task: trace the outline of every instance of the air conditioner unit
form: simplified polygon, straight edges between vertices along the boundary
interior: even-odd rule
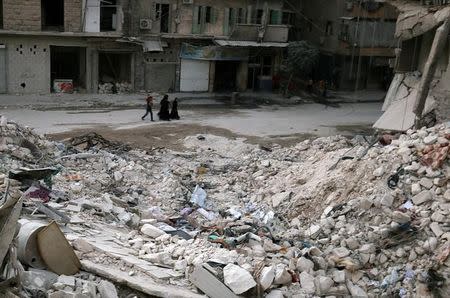
[[[152,21],[149,19],[140,19],[140,21],[139,25],[140,29],[148,30],[152,29]]]
[[[193,4],[193,0],[183,0],[182,3],[185,4]]]

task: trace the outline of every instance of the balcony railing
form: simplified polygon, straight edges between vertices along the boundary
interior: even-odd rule
[[[275,42],[287,42],[289,34],[290,26],[288,25],[268,25],[264,26],[259,24],[236,24],[233,29],[230,35],[230,39],[236,40],[247,41],[252,41]]]

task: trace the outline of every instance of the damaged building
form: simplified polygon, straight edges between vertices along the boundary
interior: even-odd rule
[[[133,86],[134,78],[133,73],[133,54],[136,50],[135,46],[116,42],[126,29],[127,20],[122,8],[127,6],[127,1],[73,0],[59,0],[55,1],[43,0],[17,1],[1,0],[2,14],[0,36],[0,64],[4,66],[0,68],[0,93],[34,93],[69,92],[73,89],[82,92],[97,92],[99,84],[106,82],[126,84]]]
[[[42,0],[21,1],[3,0],[1,4],[0,33],[0,66],[0,93],[31,93],[70,92],[74,89],[80,92],[95,93],[118,93],[144,90],[155,91],[217,91],[274,90],[279,85],[278,74],[282,57],[295,21],[295,13],[286,6],[283,1],[252,1],[248,0],[224,1],[169,1],[85,0],[60,0],[56,1]]]
[[[381,129],[400,131],[406,131],[415,125],[419,127],[427,124],[426,120],[448,121],[450,113],[450,65],[449,61],[450,53],[449,39],[450,21],[450,1],[390,1],[401,11],[396,28],[396,36],[400,41],[396,51],[395,76],[387,94],[383,108],[384,113],[374,126]]]
[[[225,91],[266,90],[270,91],[277,88],[277,79],[284,48],[288,46],[289,33],[295,23],[295,13],[281,1],[252,1],[246,0],[226,1],[196,0],[192,1],[139,1],[133,9],[135,18],[133,34],[146,41],[144,52],[137,58],[141,65],[139,80],[135,82],[142,89],[160,91],[174,90],[191,92],[196,91],[206,92]]]
[[[394,50],[398,44],[394,36],[395,26],[398,13],[395,7],[383,1],[359,1],[345,0],[337,1],[315,0],[305,0],[301,2],[302,20],[302,38],[318,46],[321,51],[321,56],[318,69],[313,75],[315,80],[325,80],[333,84],[333,88],[347,90],[372,89],[387,89],[392,75],[392,66],[389,62],[395,57]]]

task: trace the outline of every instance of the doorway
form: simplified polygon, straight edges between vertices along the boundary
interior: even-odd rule
[[[0,95],[1,93],[5,93],[7,92],[6,79],[6,49],[5,45],[1,44],[0,45]]]
[[[51,62],[50,66],[51,70],[51,91],[55,91],[53,84],[55,80],[72,80],[74,90],[86,89],[86,48],[82,47],[50,46],[50,58]]]
[[[218,92],[225,91],[235,91],[237,86],[236,85],[236,80],[237,70],[240,62],[232,61],[216,61],[215,72],[214,87],[214,91]]]
[[[100,83],[131,83],[131,75],[132,53],[103,52],[99,52],[99,77]]]

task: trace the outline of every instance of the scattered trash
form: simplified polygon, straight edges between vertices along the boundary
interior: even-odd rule
[[[191,203],[196,205],[200,207],[204,207],[207,195],[204,189],[197,185],[194,190],[191,197]]]

